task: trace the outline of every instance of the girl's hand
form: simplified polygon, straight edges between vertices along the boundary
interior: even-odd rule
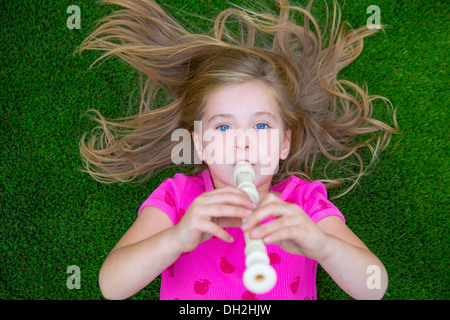
[[[309,217],[298,205],[285,202],[272,193],[268,193],[259,201],[258,206],[250,216],[243,228],[244,231],[250,232],[250,237],[254,239],[263,239],[264,243],[269,244],[275,243],[288,252],[295,254],[303,255],[316,260],[323,255],[327,241],[326,235]],[[262,225],[258,223],[270,217],[276,217],[276,219]]]
[[[242,223],[242,218],[247,218],[255,207],[245,192],[235,187],[227,186],[227,187],[216,189],[210,192],[203,193],[194,200],[180,221],[174,228],[176,239],[183,252],[189,252],[193,250],[202,242],[209,239],[214,236],[228,242],[233,242],[232,236],[222,228],[227,227],[241,227]]]

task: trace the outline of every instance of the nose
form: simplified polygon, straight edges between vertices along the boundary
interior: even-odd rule
[[[253,164],[257,164],[257,135],[255,130],[243,130],[237,129],[235,133],[235,149],[236,161],[240,161],[244,160],[249,162]]]
[[[237,129],[235,133],[236,142],[235,145],[238,150],[243,150],[250,149],[250,137],[242,130]]]

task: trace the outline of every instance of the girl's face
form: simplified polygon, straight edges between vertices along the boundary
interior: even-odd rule
[[[253,81],[240,84],[220,87],[211,93],[206,101],[205,110],[201,120],[201,132],[193,132],[193,138],[195,147],[200,158],[207,163],[216,189],[226,185],[236,186],[233,176],[234,167],[237,162],[245,160],[251,163],[255,171],[255,184],[259,191],[267,191],[270,186],[273,174],[277,171],[279,159],[285,159],[288,154],[290,142],[290,131],[284,131],[278,105],[269,87],[261,81]]]

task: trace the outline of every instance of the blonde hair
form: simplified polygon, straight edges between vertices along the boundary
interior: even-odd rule
[[[200,119],[209,93],[220,86],[258,80],[268,84],[278,101],[285,128],[291,130],[291,149],[288,158],[280,163],[280,168],[273,181],[281,181],[291,174],[313,182],[316,173],[314,167],[318,158],[323,156],[334,164],[353,156],[358,160],[359,172],[343,177],[319,179],[328,187],[338,187],[347,179],[354,182],[342,195],[349,191],[377,158],[377,154],[389,144],[392,135],[399,131],[393,112],[393,127],[373,118],[373,101],[378,99],[390,105],[389,99],[379,96],[373,96],[353,82],[337,79],[337,74],[359,56],[363,48],[363,39],[377,31],[363,27],[353,30],[340,21],[340,10],[335,1],[326,45],[318,24],[311,13],[312,1],[304,8],[290,5],[287,0],[278,0],[279,14],[260,13],[240,8],[227,9],[217,16],[212,34],[198,34],[189,32],[168,15],[161,7],[151,0],[105,0],[101,3],[120,6],[124,8],[101,20],[97,28],[76,51],[101,50],[106,52],[94,62],[114,55],[128,63],[139,72],[141,80],[141,94],[139,112],[135,115],[113,121],[107,120],[96,110],[99,133],[94,131],[88,141],[86,133],[80,141],[80,151],[86,165],[86,170],[95,180],[106,183],[135,180],[143,181],[157,172],[172,165],[171,152],[179,142],[171,140],[172,132],[180,127],[193,132],[194,121]],[[152,104],[160,88],[170,94],[172,101],[158,109]],[[358,151],[365,146],[371,153],[371,161],[366,167]],[[227,23],[230,17],[235,17],[241,33],[237,36]],[[268,46],[256,46],[256,39],[265,35],[272,38]],[[303,14],[303,25],[297,25],[293,18],[294,13]],[[196,174],[206,168],[206,164],[196,165],[192,174]],[[326,9],[328,24],[330,18]]]

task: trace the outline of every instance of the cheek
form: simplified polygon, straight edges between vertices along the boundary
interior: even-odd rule
[[[217,131],[210,131],[214,134],[207,134],[209,133],[204,134],[203,150],[204,158],[205,162],[209,165],[222,164],[227,164],[227,155],[229,155],[231,151],[231,147],[225,135]]]
[[[281,149],[280,142],[279,129],[271,129],[273,130],[268,130],[267,134],[261,134],[259,137],[258,147],[259,147],[258,153],[259,163],[259,175],[261,179],[265,177],[268,178],[272,176],[276,172],[279,162],[280,155]]]
[[[207,166],[210,171],[216,188],[217,188],[223,185],[227,185],[236,186],[236,182],[234,180],[234,168],[235,167],[226,165],[220,164],[212,164]]]
[[[258,148],[258,152],[259,158],[264,157],[272,159],[278,159],[279,155],[281,151],[281,147],[279,131],[278,129],[268,130],[262,131],[258,136],[258,142],[257,144]]]

